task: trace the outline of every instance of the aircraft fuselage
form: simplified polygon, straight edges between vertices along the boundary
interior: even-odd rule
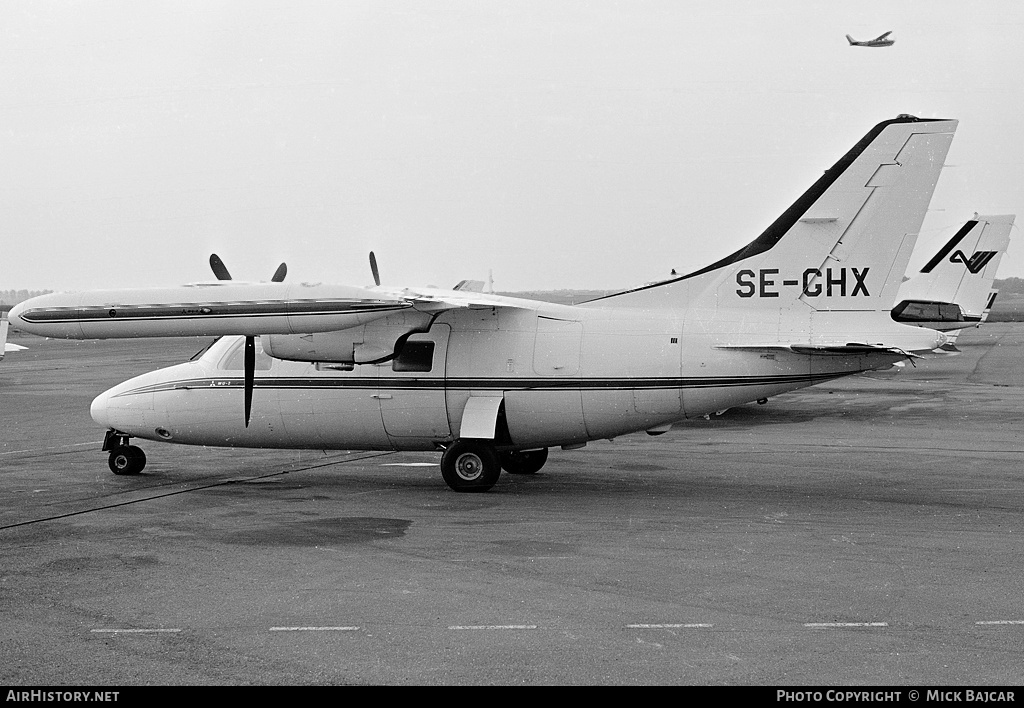
[[[741,343],[763,341],[765,328],[778,330],[779,320],[754,323],[724,307],[711,318],[685,321],[682,312],[667,310],[585,308],[536,303],[536,309],[487,308],[444,312],[425,331],[409,335],[397,358],[374,364],[313,364],[261,356],[257,362],[251,424],[243,426],[241,337],[223,337],[198,360],[138,376],[98,396],[91,409],[96,422],[135,437],[175,443],[223,446],[389,450],[434,450],[475,430],[470,436],[491,437],[499,448],[524,449],[576,444],[654,428],[869,369],[884,368],[903,357],[892,352],[809,354],[777,348],[722,349],[723,337]],[[934,332],[892,324],[893,331],[910,332],[907,349],[939,346]],[[816,313],[819,319],[836,313]]]

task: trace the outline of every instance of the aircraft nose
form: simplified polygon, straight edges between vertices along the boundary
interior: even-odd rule
[[[8,313],[8,319],[11,324],[12,325],[21,329],[24,323],[20,315],[25,311],[24,301],[14,306]]]
[[[109,401],[111,392],[108,390],[96,397],[93,401],[90,407],[90,414],[93,420],[101,426],[107,428],[111,427],[109,423]]]

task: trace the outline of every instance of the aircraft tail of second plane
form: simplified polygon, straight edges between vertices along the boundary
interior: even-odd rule
[[[898,304],[916,301],[957,305],[969,322],[980,322],[991,305],[991,292],[1002,255],[1007,251],[1015,215],[976,216],[962,226],[925,264],[918,273],[901,285],[898,295]]]

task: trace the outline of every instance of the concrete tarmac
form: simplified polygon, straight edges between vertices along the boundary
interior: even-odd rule
[[[839,380],[678,426],[663,436],[632,435],[570,451],[554,450],[541,474],[503,477],[487,494],[454,494],[441,481],[437,454],[206,449],[143,442],[150,463],[140,477],[111,475],[88,404],[103,389],[138,373],[184,360],[204,344],[196,340],[73,342],[12,338],[31,349],[7,355],[0,367],[0,685],[588,685],[991,686],[1021,684],[1024,651],[1024,324],[990,323],[960,336],[961,355],[936,357],[899,370]]]

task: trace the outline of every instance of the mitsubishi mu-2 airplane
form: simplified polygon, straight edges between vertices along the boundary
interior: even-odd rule
[[[850,46],[873,47],[885,47],[892,46],[896,40],[888,38],[892,31],[888,31],[873,39],[861,41],[855,40],[847,33],[846,38]]]
[[[19,304],[10,313],[11,322],[24,331],[51,337],[90,338],[209,336],[221,337],[197,359],[132,378],[99,395],[90,407],[93,419],[107,430],[103,446],[115,474],[138,474],[147,457],[131,438],[181,444],[260,448],[440,451],[442,479],[457,492],[480,492],[492,488],[502,472],[529,474],[542,468],[552,447],[569,449],[639,431],[660,435],[678,422],[841,377],[884,368],[941,346],[947,339],[940,331],[895,322],[890,313],[958,122],[901,115],[876,125],[747,246],[700,270],[573,306],[468,291],[382,287],[371,255],[375,287],[285,283],[282,267],[271,282],[245,283],[232,280],[219,259],[211,258],[217,281],[160,289],[129,289],[47,294]]]

